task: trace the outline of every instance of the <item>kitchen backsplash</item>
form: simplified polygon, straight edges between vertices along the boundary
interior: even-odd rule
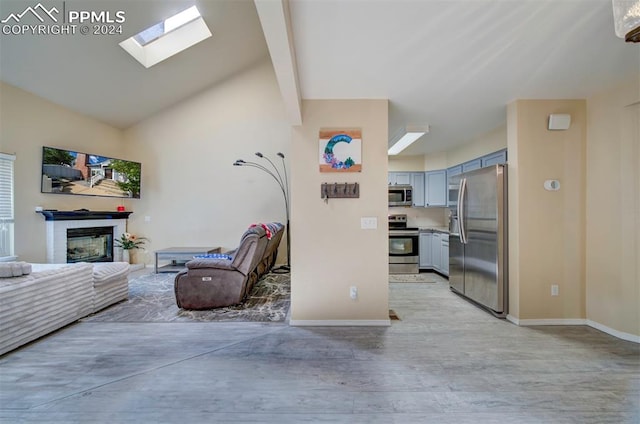
[[[448,227],[448,208],[425,208],[403,207],[389,207],[389,214],[406,214],[407,216],[408,226],[413,227],[427,228],[432,227]]]

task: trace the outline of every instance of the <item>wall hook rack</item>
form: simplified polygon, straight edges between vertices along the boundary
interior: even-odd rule
[[[359,198],[359,183],[339,183],[321,183],[321,196],[326,202],[330,198]]]

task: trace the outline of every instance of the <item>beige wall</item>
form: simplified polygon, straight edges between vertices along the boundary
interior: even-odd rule
[[[425,156],[421,155],[403,156],[394,155],[392,156],[388,156],[388,172],[393,172],[424,171],[425,160]]]
[[[293,128],[292,155],[295,159],[292,164],[292,270],[291,319],[293,324],[304,325],[323,321],[388,323],[388,250],[387,227],[387,140],[388,102],[384,100],[304,100],[303,105],[303,126]],[[362,132],[363,167],[361,173],[320,173],[318,167],[318,133],[321,128],[360,128]],[[330,199],[327,204],[320,198],[320,185],[324,182],[358,182],[360,186],[360,199]],[[364,230],[360,228],[360,217],[377,217],[377,230]],[[354,301],[349,298],[350,286],[358,286],[358,299]]]
[[[531,319],[585,319],[585,287],[584,280],[585,258],[584,230],[585,226],[585,161],[586,139],[586,100],[518,100],[508,108],[508,123],[516,126],[509,134],[509,177],[510,193],[517,189],[518,196],[509,199],[510,216],[509,229],[511,233],[510,242],[510,315],[522,320]],[[566,131],[547,131],[547,120],[550,113],[568,113],[572,116],[571,128]],[[559,179],[562,189],[554,192],[544,190],[543,184],[546,179]],[[559,296],[551,296],[551,284],[559,285]]]
[[[124,204],[129,208],[135,204],[135,200],[127,200],[89,196],[77,196],[40,193],[41,185],[42,146],[49,146],[126,159],[121,131],[88,117],[78,114],[10,85],[0,82],[0,152],[16,153],[15,170],[15,252],[19,259],[32,262],[46,262],[46,253],[45,220],[41,215],[34,212],[36,205],[48,209],[71,210],[83,208],[94,210],[115,210],[118,204]]]
[[[388,156],[388,166],[389,172],[425,171],[439,170],[447,168],[447,152],[439,152],[426,155],[398,156]]]
[[[447,157],[448,153],[445,151],[441,152],[431,153],[424,156],[424,170],[427,171],[446,169],[448,166]]]
[[[148,251],[171,246],[220,246],[230,248],[236,247],[243,232],[252,223],[273,221],[286,222],[284,203],[281,190],[274,180],[265,173],[253,168],[231,166],[238,159],[269,165],[265,160],[257,157],[253,153],[260,151],[279,165],[282,163],[275,153],[282,152],[287,156],[287,166],[291,165],[289,154],[291,134],[271,63],[266,61],[254,68],[146,120],[126,131],[128,158],[143,162],[142,198],[136,202],[130,224],[132,231],[149,238]],[[151,264],[152,255],[148,252],[145,258],[137,258]],[[283,239],[281,251],[286,247]]]
[[[447,151],[447,163],[446,167],[454,166],[503,149],[507,147],[507,126],[501,126],[489,132],[483,134],[456,148]]]
[[[615,87],[588,99],[588,116],[586,210],[587,225],[586,230],[586,286],[587,290],[586,313],[589,320],[617,331],[640,336],[640,129],[639,125],[640,107],[640,74]]]

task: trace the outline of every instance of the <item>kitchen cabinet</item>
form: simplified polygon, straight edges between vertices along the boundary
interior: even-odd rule
[[[441,242],[441,272],[447,276],[449,276],[449,240],[447,235],[442,235]]]
[[[502,164],[507,163],[507,149],[501,150],[488,155],[481,157],[482,167],[493,166],[491,165]]]
[[[447,178],[447,183],[450,184],[451,178],[464,172],[467,172],[494,165],[507,163],[507,149],[503,149],[455,166],[449,167],[446,172]],[[455,202],[451,199],[448,199],[447,206],[451,206],[449,202],[450,200],[454,206]],[[452,192],[452,194],[456,194]]]
[[[462,164],[462,172],[467,172],[478,169],[482,168],[482,162],[481,158],[478,158],[473,160],[466,162]]]
[[[431,242],[432,264],[434,269],[441,272],[441,262],[442,258],[441,245],[441,241],[442,233],[433,233]]]
[[[433,268],[432,259],[432,239],[433,233],[420,233],[419,238],[419,268]]]
[[[447,177],[450,178],[453,176],[461,174],[463,172],[462,169],[462,165],[457,165],[447,169]]]
[[[462,165],[457,165],[447,169],[446,173],[447,175],[447,207],[455,207],[457,196],[457,190],[458,189],[454,188],[458,186],[451,181],[453,177],[462,173]]]
[[[449,168],[447,170],[447,174],[448,178],[457,175],[461,173],[470,171],[497,164],[507,163],[507,149],[503,149],[490,154],[488,154],[483,156]]]
[[[388,172],[388,184],[395,185],[395,184],[400,185],[411,185],[411,178],[412,172]]]
[[[419,236],[419,266],[421,270],[434,270],[448,277],[449,273],[449,235],[445,233],[433,232],[421,232]]]
[[[425,172],[411,172],[411,179],[410,183],[413,189],[412,192],[412,201],[414,207],[425,207]]]
[[[435,171],[431,171],[425,172],[425,176],[424,185],[425,189],[424,202],[424,206],[429,207],[443,207],[447,205],[447,175],[446,170],[437,170]]]
[[[413,200],[412,202],[414,207],[443,207],[447,205],[447,170],[435,170],[437,171],[419,172],[388,172],[388,185],[411,185],[413,189]]]

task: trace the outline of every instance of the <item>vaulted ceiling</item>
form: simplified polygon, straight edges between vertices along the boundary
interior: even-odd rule
[[[348,99],[385,98],[390,100],[389,137],[406,126],[430,126],[430,132],[403,154],[423,154],[462,144],[505,123],[507,102],[523,98],[585,98],[640,71],[640,46],[626,43],[615,36],[610,0],[598,0],[288,0],[290,43],[295,59],[289,72],[298,74],[299,94],[303,99]],[[85,2],[47,0],[44,5],[98,11],[125,11],[126,17],[121,35],[0,35],[0,80],[123,129],[257,64],[269,56],[265,34],[253,0],[190,0],[138,1],[100,0]],[[196,3],[214,36],[147,70],[120,48],[118,42]],[[1,0],[0,20],[38,2]],[[269,22],[275,26],[284,26],[282,22]]]

